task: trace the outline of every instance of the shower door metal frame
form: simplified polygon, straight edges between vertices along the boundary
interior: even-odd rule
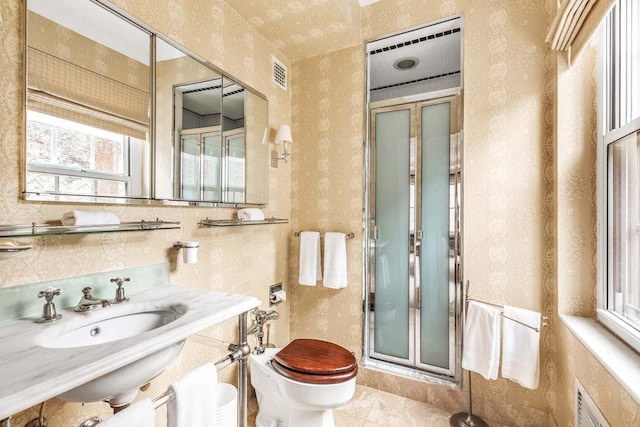
[[[448,385],[460,383],[461,370],[460,363],[461,347],[462,255],[461,251],[462,203],[462,96],[460,88],[456,88],[413,98],[409,103],[407,99],[395,100],[400,104],[392,105],[394,101],[384,101],[379,108],[372,105],[367,118],[369,122],[368,128],[370,137],[366,145],[365,208],[365,227],[367,231],[365,242],[365,297],[364,366],[372,366],[414,377],[422,377]],[[373,317],[375,313],[369,310],[370,292],[375,292],[375,242],[376,237],[375,216],[375,144],[375,114],[400,110],[410,110],[410,168],[414,167],[415,181],[413,192],[415,205],[414,218],[414,233],[410,240],[409,254],[414,258],[407,260],[409,264],[409,359],[403,359],[374,352]],[[449,282],[449,369],[421,363],[419,358],[420,344],[420,283],[416,276],[420,268],[415,256],[422,242],[421,233],[421,201],[417,201],[421,194],[421,174],[422,136],[422,127],[417,125],[421,120],[422,107],[450,102],[450,154],[452,144],[456,145],[456,155],[450,157],[450,197],[454,202],[454,223],[450,233],[452,240],[450,247],[450,257]],[[415,285],[411,286],[412,277]]]

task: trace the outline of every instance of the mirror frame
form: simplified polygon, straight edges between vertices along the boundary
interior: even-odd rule
[[[71,203],[94,204],[131,204],[148,205],[181,206],[220,207],[226,208],[245,207],[264,207],[268,202],[268,189],[266,193],[267,198],[264,202],[252,203],[240,203],[193,201],[176,199],[156,198],[156,151],[157,147],[156,110],[156,47],[158,38],[178,50],[213,71],[221,75],[223,79],[230,79],[243,87],[247,93],[251,93],[267,102],[267,113],[266,122],[269,124],[268,98],[263,94],[236,77],[220,69],[207,60],[163,34],[153,27],[106,0],[89,0],[92,2],[149,34],[150,44],[150,81],[149,96],[150,110],[148,142],[150,150],[148,167],[150,171],[149,198],[122,197],[95,195],[77,195],[65,196],[69,200],[55,200],[60,195],[50,194],[43,194],[27,191],[26,173],[27,169],[26,140],[27,118],[28,68],[27,63],[28,39],[28,5],[26,0],[23,5],[24,24],[23,29],[23,81],[22,92],[24,101],[22,106],[23,110],[21,128],[23,137],[21,143],[20,182],[19,197],[25,201],[48,202],[62,204]],[[83,200],[91,197],[92,201],[80,200],[72,200],[76,197]],[[269,169],[267,164],[266,177],[268,182]],[[265,156],[268,156],[268,149],[265,148]],[[245,120],[247,104],[245,100]]]

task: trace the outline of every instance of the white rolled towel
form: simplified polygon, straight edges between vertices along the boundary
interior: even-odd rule
[[[68,226],[98,225],[116,225],[121,223],[118,217],[115,213],[107,211],[87,211],[73,210],[62,215],[62,224]]]
[[[243,208],[238,211],[237,216],[239,220],[264,220],[265,216],[262,210],[258,208]]]

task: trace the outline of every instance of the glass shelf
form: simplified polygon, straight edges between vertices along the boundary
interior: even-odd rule
[[[59,221],[53,223],[40,224],[34,223],[27,225],[0,225],[0,238],[24,237],[54,235],[77,234],[90,234],[114,232],[146,231],[176,229],[180,229],[180,222],[164,221],[158,219],[150,221],[124,222],[119,224],[99,225],[84,225],[70,226],[64,225]]]
[[[264,220],[238,220],[240,219],[232,220],[211,220],[207,218],[201,221],[201,226],[212,227],[226,227],[239,226],[260,225],[279,224],[283,224],[288,223],[288,219],[282,219],[271,217]]]

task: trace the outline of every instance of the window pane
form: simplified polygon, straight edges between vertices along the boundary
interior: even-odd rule
[[[110,172],[122,174],[124,173],[124,145],[123,138],[116,135],[116,138],[98,137],[95,140],[94,165],[93,169],[99,171]]]
[[[29,129],[27,133],[27,159],[29,163],[45,164],[88,171],[105,172],[122,175],[126,175],[125,148],[125,138],[121,135],[40,113],[28,111],[27,120],[27,125]]]
[[[27,187],[30,191],[37,192],[56,192],[56,178],[54,175],[41,173],[27,172]]]
[[[27,162],[40,162],[49,163],[53,162],[53,137],[54,127],[45,123],[29,120],[27,123]]]
[[[638,261],[640,253],[640,173],[638,139],[638,134],[634,133],[608,146],[609,164],[609,204],[608,225],[609,229],[610,281],[608,296],[608,308],[633,323],[640,329],[640,320],[638,308],[640,304],[640,270]]]

